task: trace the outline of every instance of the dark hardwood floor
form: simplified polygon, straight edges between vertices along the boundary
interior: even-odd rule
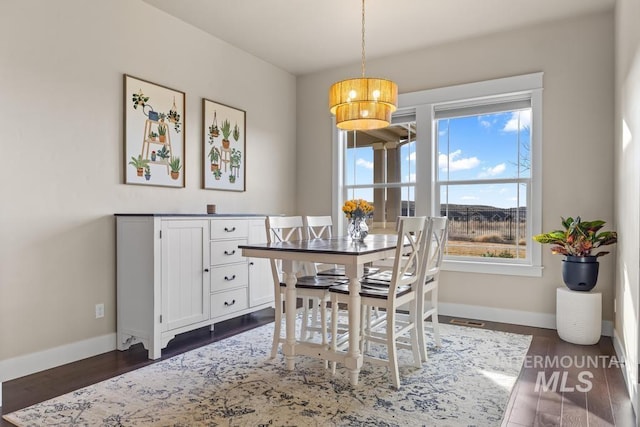
[[[512,393],[505,415],[503,427],[538,426],[637,426],[620,367],[609,365],[615,352],[610,338],[604,337],[594,346],[579,346],[562,341],[554,330],[536,328],[490,322],[481,322],[485,328],[509,332],[533,335],[533,339],[524,367]],[[155,362],[147,359],[147,353],[139,343],[125,352],[114,351],[3,383],[1,412],[5,414]],[[170,342],[167,348],[162,351],[162,359],[211,343],[273,321],[273,310],[264,310],[257,313],[220,323],[213,334],[206,328],[182,334]],[[544,356],[549,360],[560,360],[559,367],[545,366]],[[589,356],[591,361],[600,361],[596,367],[580,365]],[[542,370],[549,389],[545,391],[539,381]],[[452,318],[440,315],[440,322],[451,322]],[[552,383],[555,371],[559,372],[555,388]],[[0,426],[7,427],[13,425],[2,420]]]

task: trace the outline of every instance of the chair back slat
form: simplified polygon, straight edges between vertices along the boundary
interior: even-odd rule
[[[400,217],[398,221],[398,243],[394,259],[394,263],[391,275],[390,288],[390,296],[395,295],[396,289],[400,286],[413,285],[421,276],[423,265],[421,253],[423,246],[424,233],[426,217]]]
[[[422,273],[424,279],[437,278],[442,265],[444,254],[444,250],[447,242],[448,234],[448,219],[445,217],[430,217],[427,222],[423,253],[423,258],[424,268]]]
[[[310,239],[317,238],[332,238],[332,220],[331,216],[304,216],[304,227],[307,233],[307,237]]]

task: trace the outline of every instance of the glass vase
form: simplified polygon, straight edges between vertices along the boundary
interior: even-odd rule
[[[368,227],[366,223],[365,218],[357,218],[355,217],[350,219],[348,226],[348,233],[352,240],[356,242],[362,242],[368,234]]]

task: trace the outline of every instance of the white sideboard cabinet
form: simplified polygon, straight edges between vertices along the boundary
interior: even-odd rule
[[[269,263],[267,259],[250,259],[243,257],[238,245],[246,243],[260,243],[266,241],[265,220],[264,216],[220,215],[116,214],[117,266],[117,349],[124,350],[140,341],[148,351],[150,360],[160,358],[162,349],[178,334],[206,326],[213,327],[218,322],[273,306],[274,302],[272,281]]]

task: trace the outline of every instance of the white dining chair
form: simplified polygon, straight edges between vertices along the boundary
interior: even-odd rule
[[[421,360],[427,361],[426,331],[426,322],[431,318],[431,326],[436,346],[441,347],[438,313],[438,298],[439,278],[448,236],[448,219],[444,217],[429,217],[426,222],[422,253],[422,276],[418,282],[416,289],[418,295],[416,299],[417,313],[421,314],[422,322],[418,322]],[[366,276],[367,280],[385,283],[389,282],[391,278],[391,271],[385,270]],[[407,320],[407,314],[397,312],[396,316]],[[365,320],[371,322],[371,317]]]
[[[421,361],[417,322],[419,317],[416,311],[416,288],[421,275],[423,265],[421,253],[425,228],[425,217],[400,217],[398,224],[398,244],[395,253],[389,282],[362,279],[360,292],[361,302],[361,325],[360,348],[366,361],[385,364],[389,367],[392,383],[396,389],[400,389],[400,383],[397,352],[398,348],[411,349],[415,367],[421,367]],[[343,351],[348,341],[338,334],[338,304],[349,304],[349,288],[347,283],[330,287],[332,314],[331,319],[332,351]],[[369,354],[366,346],[368,342],[383,344],[387,347],[387,358],[383,359]],[[409,313],[408,317],[396,317],[395,312],[401,306],[409,306]],[[384,310],[387,314],[368,322],[374,308]],[[335,373],[335,365],[332,361],[332,368]],[[404,337],[408,332],[409,338]]]
[[[430,217],[427,224],[423,252],[423,262],[422,277],[418,283],[417,312],[421,317],[422,321],[418,323],[419,329],[420,349],[422,361],[427,361],[427,353],[425,327],[425,323],[430,317],[433,332],[434,340],[437,347],[441,347],[441,342],[438,315],[438,295],[440,272],[443,260],[448,237],[448,221],[447,217]]]
[[[309,332],[317,332],[321,334],[322,344],[328,347],[327,331],[328,327],[326,315],[329,298],[328,290],[330,286],[341,283],[331,276],[320,277],[315,274],[315,265],[311,263],[299,264],[296,287],[297,295],[302,301],[302,324],[300,334],[300,339],[305,340],[309,338]],[[265,221],[267,233],[267,243],[284,242],[303,239],[303,220],[301,216],[268,216]],[[280,260],[270,259],[274,287],[275,305],[275,323],[271,354],[272,359],[276,356],[279,344],[285,341],[281,336],[281,328],[286,286],[283,280],[283,274]],[[313,315],[320,314],[320,320],[313,319]],[[308,311],[312,302],[315,310]]]

